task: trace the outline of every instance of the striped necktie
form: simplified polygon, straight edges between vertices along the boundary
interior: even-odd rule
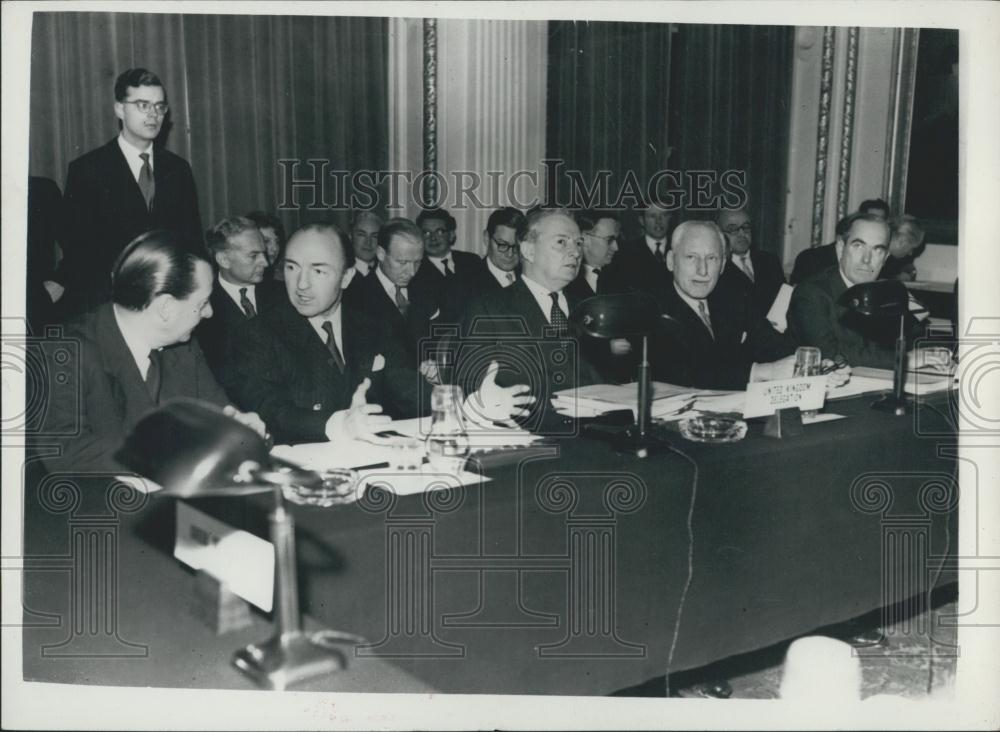
[[[714,340],[714,332],[708,312],[704,300],[698,300],[698,311],[700,318]]]
[[[148,210],[152,209],[154,194],[155,196],[155,183],[149,161],[149,153],[143,152],[139,157],[144,161],[139,173],[138,184],[145,200]]]
[[[245,313],[247,318],[253,318],[257,314],[254,306],[247,294],[248,288],[244,287],[239,289],[240,295],[240,303]]]

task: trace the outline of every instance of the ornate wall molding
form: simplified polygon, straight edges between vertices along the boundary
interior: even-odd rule
[[[837,217],[838,221],[848,214],[848,198],[850,185],[852,152],[853,148],[859,41],[859,27],[850,27],[848,33],[846,66],[844,86],[845,90],[841,125],[841,144],[838,177],[837,206]]]
[[[885,186],[882,195],[894,211],[903,211],[906,186],[916,72],[916,67],[919,36],[919,29],[899,29],[894,42],[890,112],[892,116],[887,132],[886,145],[887,152],[884,176]]]
[[[830,116],[833,85],[835,27],[824,27],[822,54],[822,62],[817,133],[816,162],[814,183],[811,246],[819,246],[822,242],[823,217],[825,205],[827,165],[829,146]]]
[[[437,171],[437,19],[429,18],[423,20],[423,112],[424,116],[423,127],[423,171]],[[437,197],[437,176],[428,175],[423,177],[421,195],[424,203],[429,206]]]

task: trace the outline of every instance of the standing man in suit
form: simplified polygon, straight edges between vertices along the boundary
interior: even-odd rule
[[[117,78],[114,88],[114,111],[121,124],[121,132],[115,139],[71,162],[68,170],[65,191],[65,225],[62,239],[68,281],[62,283],[73,306],[78,310],[105,301],[110,297],[109,273],[113,262],[128,242],[141,233],[159,228],[177,231],[199,247],[202,234],[195,183],[190,167],[185,160],[161,147],[154,146],[169,110],[163,85],[157,76],[142,67],[125,71]]]
[[[480,258],[469,252],[454,250],[457,223],[447,210],[440,208],[426,208],[419,213],[416,222],[422,233],[425,255],[423,265],[413,280],[413,288],[437,296],[446,320],[454,321],[456,313],[460,312],[475,292],[476,276],[481,266]]]
[[[670,277],[665,265],[669,242],[668,237],[671,218],[671,211],[656,203],[652,203],[638,210],[640,227],[643,231],[643,235],[635,239],[619,243],[619,250],[612,263],[602,272],[602,276],[607,276],[625,289],[646,292],[654,295],[669,285]]]
[[[673,282],[657,296],[663,312],[677,322],[652,341],[650,358],[654,379],[680,385],[714,389],[744,389],[748,382],[791,377],[794,366],[794,344],[773,329],[762,315],[739,305],[738,301],[718,291],[717,286],[724,263],[725,237],[715,223],[704,221],[687,221],[678,226],[673,233],[666,263]]]
[[[504,290],[483,293],[471,301],[461,325],[462,341],[457,353],[455,372],[466,393],[479,385],[482,373],[475,367],[489,363],[499,363],[499,373],[494,372],[495,383],[529,398],[535,406],[530,413],[521,415],[532,429],[548,430],[563,420],[550,408],[550,397],[558,390],[601,382],[600,371],[587,358],[577,338],[569,328],[568,316],[579,300],[565,289],[577,277],[581,261],[582,235],[571,214],[563,208],[535,208],[528,212],[517,236],[522,257],[522,277]]]
[[[277,281],[264,279],[268,264],[264,239],[256,223],[246,217],[231,217],[221,221],[205,233],[206,247],[217,268],[210,300],[214,316],[202,322],[195,332],[207,360],[220,384],[230,393],[233,374],[230,347],[234,335],[242,323],[276,306],[286,297],[284,289]]]
[[[766,316],[785,279],[779,260],[774,254],[752,247],[752,223],[748,212],[744,209],[721,211],[718,216],[718,226],[730,240],[730,257],[727,266],[731,265],[735,275],[745,280],[744,286],[749,289],[752,304],[760,314]]]
[[[112,299],[69,324],[67,336],[79,344],[79,365],[68,370],[72,381],[71,390],[80,398],[51,400],[51,434],[66,435],[61,455],[46,464],[49,469],[76,472],[121,470],[112,456],[144,413],[173,397],[193,397],[224,407],[229,415],[265,434],[263,424],[256,415],[237,412],[213,376],[199,346],[189,336],[201,320],[213,316],[210,299],[213,283],[212,268],[177,233],[158,230],[143,234],[126,247],[111,271]]]
[[[281,304],[245,323],[234,341],[235,395],[239,405],[258,411],[267,422],[276,441],[284,443],[313,442],[335,439],[338,434],[373,441],[389,420],[380,403],[397,417],[410,417],[406,407],[416,403],[419,377],[415,369],[403,366],[404,356],[367,313],[353,301],[342,298],[342,279],[349,257],[349,238],[332,224],[315,224],[302,227],[289,238],[285,254],[285,284],[287,297]]]
[[[888,223],[878,215],[857,213],[848,218],[844,233],[835,244],[839,264],[804,280],[793,292],[788,312],[789,331],[800,344],[819,348],[824,358],[841,359],[850,365],[890,369],[894,366],[895,342],[899,326],[898,319],[863,318],[836,302],[849,287],[877,279],[889,253],[890,230]],[[911,368],[918,368],[925,363],[927,352],[918,349],[909,354]],[[919,333],[919,323],[911,316],[906,316],[909,322],[907,330],[911,339]]]

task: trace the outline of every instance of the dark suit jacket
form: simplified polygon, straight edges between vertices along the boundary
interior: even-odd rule
[[[750,253],[750,258],[755,280],[751,281],[735,262],[730,261],[726,265],[726,271],[732,270],[732,276],[743,280],[751,295],[751,303],[761,315],[766,316],[781,286],[785,281],[783,271],[777,256],[772,253],[751,248]]]
[[[500,367],[497,377],[498,385],[527,384],[536,400],[526,424],[530,429],[540,428],[556,417],[550,407],[550,399],[557,390],[603,382],[599,369],[589,360],[581,343],[571,332],[561,336],[555,333],[524,281],[520,279],[511,286],[495,292],[484,293],[470,303],[461,324],[461,342],[457,349],[455,364],[456,381],[467,395],[477,391],[490,360],[496,360]],[[580,302],[567,292],[566,296],[570,311]]]
[[[471,294],[469,298],[477,296],[480,293],[486,291],[499,291],[506,288],[496,279],[488,268],[486,256],[477,259],[477,264],[476,268],[472,273],[469,281]],[[515,277],[515,281],[520,277],[521,269],[519,264],[513,271]],[[465,300],[461,304],[462,310],[469,300]]]
[[[214,374],[227,393],[232,392],[232,381],[235,377],[235,370],[233,366],[233,355],[231,351],[235,333],[247,319],[246,314],[223,289],[216,277],[210,300],[213,313],[212,317],[201,321],[194,333]],[[288,299],[283,283],[272,280],[264,280],[255,287],[256,308],[258,315],[268,311]]]
[[[235,375],[232,386],[237,406],[260,414],[277,443],[290,443],[326,441],[325,426],[330,416],[336,411],[348,408],[357,385],[367,376],[373,380],[366,397],[368,402],[381,404],[387,414],[400,418],[413,416],[420,389],[420,377],[415,369],[402,366],[404,356],[397,345],[384,339],[370,318],[346,301],[342,303],[342,351],[346,371],[340,372],[321,338],[306,318],[298,313],[288,300],[239,326],[233,341],[233,360]],[[383,355],[385,369],[373,371],[376,355]]]
[[[805,249],[797,255],[790,278],[790,284],[797,285],[810,277],[838,264],[835,246],[835,242],[821,246]]]
[[[848,289],[840,274],[839,268],[835,266],[809,278],[797,286],[793,292],[787,315],[788,331],[801,345],[819,347],[823,358],[835,359],[841,355],[849,365],[882,368],[892,368],[894,364],[894,339],[898,334],[898,319],[863,318],[850,312],[835,301]],[[908,330],[912,337],[920,327],[914,318],[909,318]]]
[[[647,245],[644,236],[619,243],[619,250],[610,264],[602,270],[601,280],[607,278],[609,283],[614,282],[617,291],[625,291],[636,290],[654,294],[663,289],[673,281],[664,263],[657,259]],[[665,243],[669,248],[669,237]]]
[[[67,342],[78,344],[79,360],[66,371],[72,386],[66,391],[73,397],[50,400],[50,434],[64,435],[62,458],[45,462],[50,470],[91,471],[121,470],[112,456],[141,417],[155,406],[115,319],[111,304],[104,304],[67,325]],[[221,406],[228,404],[229,400],[213,376],[196,341],[192,340],[164,348],[161,352],[161,373],[160,404],[174,397],[193,397]]]
[[[466,305],[475,295],[479,286],[484,283],[481,279],[483,264],[481,257],[471,253],[452,249],[449,255],[455,275],[447,279],[426,255],[409,288],[418,292],[426,300],[435,299],[445,322],[457,322]]]
[[[199,249],[202,244],[202,231],[195,184],[190,167],[185,160],[165,149],[157,147],[153,159],[155,190],[152,210],[147,209],[145,201],[116,139],[70,162],[65,187],[65,225],[61,239],[65,258],[61,272],[65,273],[67,295],[83,307],[107,300],[110,292],[110,269],[119,253],[136,236],[152,229],[165,228],[186,234]]]
[[[58,227],[62,217],[62,195],[57,184],[49,178],[30,176],[28,186],[28,201],[26,268],[27,283],[26,313],[33,332],[41,334],[45,325],[53,323],[60,319],[61,303],[53,303],[43,284],[47,280],[58,281],[56,258],[59,234]]]
[[[630,339],[632,350],[629,354],[618,356],[611,353],[609,340],[585,337],[580,340],[586,359],[599,370],[602,382],[615,383],[626,382],[635,379],[641,350],[641,339]],[[597,293],[593,290],[585,278],[583,266],[581,264],[580,273],[564,290],[569,300],[577,303],[597,295],[618,294],[628,290],[613,280],[614,274],[608,275],[603,268],[598,278]]]
[[[406,317],[401,314],[395,303],[383,287],[376,273],[372,272],[368,277],[353,279],[343,298],[348,302],[367,315],[382,338],[396,341],[402,346],[410,364],[415,367],[420,361],[430,357],[428,353],[421,354],[421,343],[427,343],[432,334],[432,324],[443,323],[440,289],[436,292],[430,288],[425,279],[423,285],[412,280],[408,287],[409,305]],[[424,263],[420,271],[433,265]]]
[[[777,333],[761,315],[743,306],[742,302],[717,288],[708,296],[708,306],[714,334],[714,339],[697,314],[680,296],[672,285],[658,297],[662,312],[675,318],[680,323],[650,340],[650,360],[654,379],[679,385],[713,389],[745,389],[753,362],[769,362],[793,354],[795,349],[791,340]]]

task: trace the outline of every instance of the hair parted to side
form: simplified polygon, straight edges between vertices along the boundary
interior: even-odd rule
[[[117,78],[114,87],[115,102],[122,102],[126,99],[128,87],[153,86],[157,86],[163,88],[163,84],[157,76],[149,70],[140,67],[128,69],[120,74]]]
[[[854,223],[858,221],[881,224],[885,225],[891,235],[892,230],[892,226],[887,220],[875,214],[858,211],[846,217],[838,222],[836,231],[838,239],[845,241],[848,234]]]
[[[534,242],[537,238],[537,230],[541,222],[548,217],[558,215],[567,217],[573,219],[572,213],[566,207],[537,205],[529,209],[526,213],[523,221],[518,228],[516,232],[516,236],[518,243],[526,241]]]
[[[486,229],[487,235],[492,237],[495,233],[497,228],[501,226],[505,226],[516,231],[524,220],[524,215],[519,209],[508,206],[494,210],[490,215],[487,221]]]
[[[214,255],[227,250],[231,239],[247,231],[259,231],[258,225],[248,217],[234,216],[222,220],[205,232],[205,244],[209,253]]]
[[[412,221],[406,218],[400,217],[388,219],[379,232],[377,243],[385,251],[389,251],[389,246],[393,238],[398,235],[405,235],[414,238],[419,242],[423,242],[423,234],[420,228]]]
[[[384,223],[382,217],[373,211],[366,209],[352,209],[349,216],[349,227],[352,229],[364,221],[370,219],[376,222],[378,227],[382,227]]]
[[[331,235],[335,238],[340,248],[344,261],[344,269],[346,270],[353,266],[355,262],[355,256],[349,239],[346,233],[341,227],[334,223],[330,222],[314,222],[302,226],[291,234],[288,241],[291,242],[297,235],[310,232],[322,234]]]
[[[884,212],[885,218],[889,218],[891,215],[891,211],[888,203],[884,200],[880,198],[874,199],[867,199],[861,202],[858,208],[858,213],[870,213],[876,210],[880,210]]]
[[[184,299],[192,293],[196,286],[194,275],[197,261],[208,262],[205,258],[194,252],[191,244],[181,233],[165,230],[155,230],[143,234],[133,240],[120,254],[112,269],[112,302],[124,308],[135,311],[142,311],[159,295],[169,295],[177,299]]]
[[[440,220],[445,222],[446,231],[455,231],[457,227],[457,221],[446,209],[438,207],[431,207],[421,210],[416,219],[416,226],[421,227],[426,220]]]

